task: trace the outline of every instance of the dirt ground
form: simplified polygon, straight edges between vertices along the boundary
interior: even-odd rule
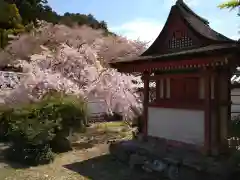
[[[72,139],[73,143],[74,150],[70,152],[65,153],[58,155],[55,160],[52,164],[42,166],[26,168],[21,167],[15,163],[14,165],[6,162],[0,153],[0,180],[114,180],[141,180],[145,179],[151,180],[150,176],[143,172],[130,170],[128,166],[121,163],[115,160],[109,155],[108,150],[108,146],[107,142],[108,140],[125,138],[130,136],[129,128],[122,123],[116,122],[112,123],[100,123],[93,125],[89,128],[88,127],[87,133],[75,135]],[[0,144],[0,149],[4,149],[3,143],[2,146]]]

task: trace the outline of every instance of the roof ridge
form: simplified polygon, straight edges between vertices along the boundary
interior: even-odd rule
[[[194,16],[204,23],[204,24],[209,25],[209,21],[206,19],[200,16],[196,13],[185,3],[184,2],[183,0],[177,0],[176,2],[176,6],[177,6],[184,9],[186,11]]]
[[[193,29],[197,32],[203,36],[207,37],[209,39],[225,42],[230,42],[235,41],[231,39],[218,32],[211,28],[211,27],[208,21],[206,20],[205,20],[193,12],[183,1],[184,0],[177,0],[176,5],[177,8],[179,9],[182,16]],[[199,28],[200,27],[202,28]]]

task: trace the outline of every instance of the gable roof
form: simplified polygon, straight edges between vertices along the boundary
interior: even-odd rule
[[[235,50],[237,45],[237,41],[231,39],[215,31],[209,26],[209,22],[205,19],[199,16],[193,11],[181,0],[177,0],[176,4],[172,6],[171,10],[168,17],[164,27],[157,38],[147,50],[138,57],[133,58],[121,59],[113,60],[110,64],[122,62],[132,62],[136,60],[159,59],[170,57],[180,56],[188,54],[201,53],[222,50],[231,49]],[[172,16],[176,12],[184,22],[184,24],[196,34],[197,34],[200,40],[206,40],[198,46],[195,46],[183,49],[178,49],[172,52],[159,52],[159,46],[167,46],[163,42],[167,33],[168,34],[169,29],[167,29],[168,24],[170,23],[169,20]]]
[[[201,17],[198,15],[188,7],[186,3],[183,2],[183,0],[177,0],[176,4],[172,6],[172,7],[166,22],[165,25],[159,35],[149,48],[140,56],[146,56],[155,54],[159,54],[159,52],[156,52],[157,50],[164,40],[166,35],[166,31],[168,31],[167,26],[169,22],[170,24],[169,20],[174,13],[172,13],[177,11],[177,12],[180,17],[185,23],[189,29],[190,29],[197,34],[200,38],[201,39],[206,39],[211,42],[205,45],[216,44],[227,43],[231,43],[235,42],[235,41],[219,33],[214,30],[209,26],[209,22],[205,19]]]
[[[188,4],[185,4],[183,0],[177,0],[176,3],[177,6],[180,7],[184,8],[185,10],[186,11],[190,14],[194,16],[203,22],[203,23],[208,25],[209,23],[210,22],[206,19],[202,17],[197,14],[186,5]]]
[[[199,16],[188,7],[182,0],[178,0],[175,5],[179,10],[181,15],[195,31],[199,33],[203,36],[209,39],[220,42],[232,42],[235,41],[215,31],[209,26],[209,22],[205,19]]]

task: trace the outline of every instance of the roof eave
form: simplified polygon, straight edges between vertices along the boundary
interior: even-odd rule
[[[234,43],[230,46],[222,47],[217,48],[217,47],[210,50],[202,49],[201,51],[201,48],[188,50],[184,51],[182,51],[174,53],[165,54],[161,55],[147,56],[141,56],[133,58],[125,59],[120,59],[116,61],[111,62],[108,64],[123,64],[128,63],[141,62],[146,60],[163,59],[177,57],[175,56],[182,57],[187,55],[193,55],[205,53],[207,52],[212,53],[221,51],[225,50],[224,51],[237,52],[239,49],[239,45]]]

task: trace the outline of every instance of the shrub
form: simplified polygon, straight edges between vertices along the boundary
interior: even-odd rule
[[[72,149],[70,141],[66,138],[70,135],[70,130],[72,130],[72,132],[77,131],[81,131],[81,132],[85,131],[85,128],[87,124],[89,116],[86,103],[81,99],[77,98],[74,96],[62,96],[59,94],[54,94],[56,95],[50,97],[51,101],[56,108],[61,117],[61,126],[62,127],[55,131],[56,135],[52,142],[51,143],[51,147],[53,148],[54,152],[66,152]]]
[[[240,116],[239,115],[235,117],[234,117],[231,122],[230,131],[230,135],[236,137],[240,137]]]
[[[65,135],[60,134],[62,133],[57,133],[56,135],[50,143],[51,147],[53,151],[53,152],[57,153],[61,153],[71,151],[72,149],[71,143],[67,137],[65,137]]]
[[[240,151],[236,151],[234,152],[233,152],[228,160],[229,165],[230,165],[232,170],[234,170],[238,169],[239,171],[240,159]]]
[[[41,112],[44,117],[49,117],[50,115],[54,117],[52,119],[60,118],[60,127],[57,128],[55,132],[57,134],[58,132],[65,136],[65,137],[69,136],[70,128],[74,131],[84,131],[89,117],[87,109],[87,106],[83,99],[79,98],[75,96],[65,96],[59,93],[53,93],[55,94],[50,94],[45,97],[43,101],[41,101],[42,110]]]
[[[9,124],[8,135],[12,143],[12,145],[8,151],[9,159],[25,164],[30,165],[36,165],[41,164],[48,163],[52,161],[54,157],[50,147],[50,141],[54,138],[55,134],[55,129],[60,127],[60,118],[56,118],[50,115],[51,116],[43,118],[45,114],[42,111],[40,104],[32,104],[25,107],[18,108],[14,109],[11,113],[6,114],[8,119],[10,119]]]
[[[49,143],[43,144],[34,145],[30,143],[18,142],[16,142],[8,149],[7,154],[7,158],[10,160],[16,161],[16,162],[27,165],[31,165],[35,166],[40,165],[47,164],[53,161],[54,159],[54,154],[51,149]]]
[[[86,120],[88,116],[86,107],[85,103],[81,99],[71,96],[64,96],[59,94],[55,94],[46,96],[43,100],[37,103],[29,104],[25,106],[7,110],[3,112],[2,111],[1,122],[7,122],[7,131],[4,133],[7,134],[13,144],[10,151],[11,155],[11,159],[30,165],[34,165],[46,163],[53,161],[53,154],[50,145],[54,145],[58,144],[59,147],[64,140],[64,145],[67,152],[66,145],[71,143],[65,141],[68,141],[67,136],[69,135],[70,129],[76,130],[83,129]],[[58,151],[56,147],[54,147],[54,150]],[[60,151],[63,152],[62,148]],[[56,141],[60,141],[59,143]]]
[[[1,111],[0,112],[0,141],[8,141],[9,137],[8,139],[8,130],[10,126],[9,126],[10,124],[10,120],[12,119],[8,118],[11,116],[9,116],[13,111],[14,110],[9,108],[7,109],[4,107],[0,107]]]

